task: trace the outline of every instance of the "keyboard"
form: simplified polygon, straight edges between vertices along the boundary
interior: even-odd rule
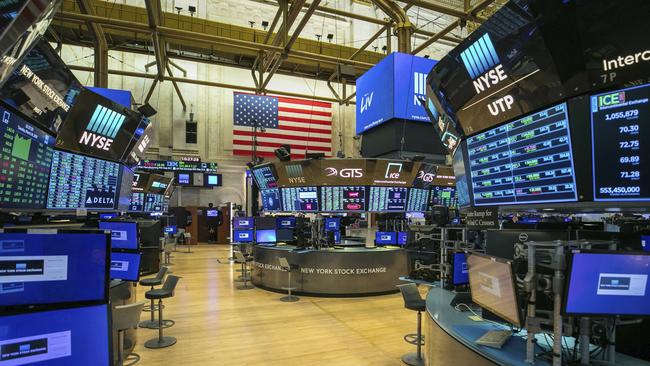
[[[508,330],[492,330],[487,332],[482,336],[476,340],[476,343],[482,345],[494,348],[500,349],[506,341],[510,339],[512,335],[512,332]]]

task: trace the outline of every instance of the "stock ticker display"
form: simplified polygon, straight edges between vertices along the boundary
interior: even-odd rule
[[[408,212],[419,211],[417,212],[429,211],[429,199],[430,189],[411,188],[409,192],[409,196],[406,211]]]
[[[133,192],[131,196],[131,200],[130,201],[128,210],[130,211],[141,212],[144,210],[145,198],[145,193],[139,192]]]
[[[272,189],[261,189],[260,192],[262,199],[262,206],[265,211],[280,211],[282,210],[279,187]]]
[[[557,105],[471,137],[467,139],[468,155],[471,185],[475,206],[498,204],[516,204],[577,201],[577,196],[568,118],[566,103]]]
[[[259,167],[255,167],[252,171],[253,176],[260,189],[270,189],[278,187],[277,177],[274,171],[274,166],[270,165]]]
[[[288,188],[282,188],[282,199],[284,211],[319,211],[318,198],[318,191],[317,187],[292,187]]]
[[[432,205],[451,207],[449,208],[458,208],[458,200],[456,196],[456,188],[448,186],[433,186],[431,195]]]
[[[321,187],[321,211],[331,212],[354,211],[366,211],[366,186],[329,186],[327,187]]]
[[[368,211],[377,212],[386,211],[390,211],[394,212],[399,211],[405,211],[407,204],[408,188],[400,187],[376,187],[370,187],[370,192],[368,198]]]
[[[165,195],[159,194],[148,193],[145,197],[144,206],[144,212],[162,212],[166,211],[166,204],[164,196]]]
[[[650,176],[647,175],[650,156],[650,128],[647,123],[650,119],[650,84],[644,85],[592,96],[591,101],[591,111],[594,196],[594,201],[645,201],[650,200]]]
[[[0,130],[2,145],[2,160],[0,164],[0,208],[45,209],[48,179],[53,150],[54,138],[48,134],[30,124],[14,113],[0,106]]]

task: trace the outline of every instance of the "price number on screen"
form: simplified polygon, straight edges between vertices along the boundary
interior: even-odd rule
[[[640,186],[622,186],[620,187],[601,187],[599,190],[601,194],[612,195],[626,195],[639,194],[640,192]]]
[[[638,134],[639,132],[639,125],[637,124],[631,124],[633,125],[620,126],[619,129],[619,133],[622,134]]]
[[[622,149],[638,149],[639,147],[639,140],[631,140],[627,141],[623,141],[619,142],[619,147]]]
[[[616,120],[621,119],[627,119],[634,118],[638,117],[639,113],[638,109],[634,109],[630,110],[617,112],[609,113],[608,112],[605,116],[605,120],[608,121]]]
[[[619,160],[621,164],[638,164],[640,161],[640,157],[638,156],[621,156]]]
[[[620,177],[623,179],[636,179],[640,178],[640,171],[623,171],[621,172],[620,173]]]

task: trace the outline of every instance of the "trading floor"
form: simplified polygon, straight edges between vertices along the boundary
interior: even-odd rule
[[[143,346],[144,340],[154,337],[157,330],[139,328],[137,345],[135,350],[141,357],[140,366],[165,365],[281,365],[285,366],[320,365],[371,365],[375,366],[402,365],[401,356],[413,350],[413,346],[401,340],[405,334],[415,332],[415,313],[404,308],[404,303],[400,294],[370,297],[334,298],[301,296],[297,303],[279,302],[280,294],[259,289],[241,290],[236,289],[237,264],[222,264],[230,254],[230,245],[200,245],[190,253],[179,250],[173,254],[170,270],[182,278],[173,297],[165,301],[165,318],[176,321],[173,327],[165,329],[165,334],[176,337],[179,342],[173,347],[158,349],[148,349]],[[137,299],[141,301],[147,288],[138,287]]]

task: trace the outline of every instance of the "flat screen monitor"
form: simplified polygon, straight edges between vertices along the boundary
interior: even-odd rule
[[[156,174],[151,174],[151,177],[149,181],[149,185],[146,193],[161,195],[166,195],[171,190],[171,186],[173,181],[173,178],[160,175]]]
[[[514,247],[516,243],[523,243],[529,241],[541,241],[568,240],[570,239],[568,230],[532,230],[525,228],[520,229],[488,229],[485,233],[485,250],[488,255],[502,258],[512,260],[514,255]]]
[[[219,217],[219,210],[215,209],[209,209],[207,210],[206,211],[206,216],[209,217]]]
[[[407,244],[408,240],[408,232],[407,232],[399,231],[401,232],[397,232],[397,245],[404,246]]]
[[[370,187],[370,192],[368,198],[368,211],[377,212],[398,212],[405,211],[406,209],[408,194],[408,188],[400,187],[374,187]]]
[[[467,169],[466,168],[467,164],[465,159],[466,153],[466,141],[462,141],[459,147],[455,152],[452,159],[452,164],[455,181],[457,201],[458,207],[462,207],[462,208],[471,206],[472,202],[471,196],[470,183]]]
[[[0,209],[44,209],[46,206],[47,188],[53,151],[54,138],[42,130],[29,123],[20,115],[0,102],[0,140],[2,147],[0,154],[3,164],[0,170]]]
[[[327,231],[338,231],[340,230],[341,222],[341,218],[337,217],[333,217],[335,218],[325,218],[324,223],[324,230]]]
[[[294,230],[292,229],[280,229],[276,230],[276,238],[278,242],[290,242],[294,241]]]
[[[128,281],[138,282],[139,281],[141,253],[112,252],[111,257],[110,278]]]
[[[641,236],[640,241],[641,239],[641,246],[642,250],[646,252],[650,252],[650,236]]]
[[[147,192],[150,186],[151,175],[150,173],[136,172],[133,175],[132,188],[132,192]]]
[[[412,188],[409,191],[408,201],[406,210],[410,212],[418,211],[423,212],[429,211],[429,201],[430,189]]]
[[[280,192],[278,188],[273,189],[268,189],[260,190],[262,201],[262,207],[264,211],[269,212],[282,211],[281,201],[280,196]]]
[[[177,226],[171,225],[169,226],[164,227],[164,231],[166,234],[175,235],[177,232]]]
[[[222,186],[222,174],[206,173],[204,179],[204,185],[207,187],[213,187]]]
[[[0,341],[0,359],[7,365],[22,365],[33,364],[53,366],[76,365],[87,365],[108,366],[112,364],[111,334],[109,305],[95,305],[91,306],[26,313],[2,317],[2,337]]]
[[[145,195],[144,208],[144,212],[165,212],[165,197],[161,194],[148,193]]]
[[[102,220],[109,220],[117,217],[120,215],[117,213],[99,213],[99,219]]]
[[[276,232],[275,228],[270,230],[256,230],[255,235],[256,233],[256,242],[259,243],[275,243],[277,240],[276,236]]]
[[[383,232],[379,231],[375,233],[375,244],[378,245],[396,245],[397,243],[396,232]]]
[[[461,252],[453,253],[452,261],[453,261],[452,265],[453,269],[452,276],[452,284],[456,286],[468,284],[469,282],[468,271],[468,267],[467,263],[466,254]]]
[[[591,96],[591,113],[594,201],[650,201],[650,177],[647,173],[650,166],[650,130],[647,126],[650,122],[650,84],[628,88]]]
[[[253,229],[254,227],[254,218],[250,217],[235,217],[233,220],[233,227],[236,229]]]
[[[431,200],[433,205],[441,206],[445,206],[453,209],[458,208],[458,201],[456,195],[456,188],[452,186],[432,186]]]
[[[246,230],[239,229],[233,231],[234,241],[234,242],[245,243],[249,242],[253,242],[254,238],[254,232],[252,229]]]
[[[133,192],[130,200],[128,210],[132,212],[141,212],[144,210],[145,198],[145,193],[135,192]]]
[[[255,217],[255,229],[260,230],[271,229],[275,229],[276,227],[276,218],[274,217]]]
[[[296,227],[296,218],[294,217],[277,217],[276,220],[276,227],[280,229],[281,228],[292,229]]]
[[[53,230],[53,233],[33,233],[18,229],[14,230],[6,229],[0,232],[0,310],[4,307],[87,302],[108,302],[108,280],[110,241],[109,235],[99,230]]]
[[[318,191],[317,187],[292,187],[288,188],[282,188],[282,199],[284,211],[304,211],[309,212],[318,211],[319,209]]]
[[[612,252],[574,252],[571,257],[565,299],[564,312],[569,315],[584,316],[613,316],[617,315],[640,316],[650,316],[650,289],[648,279],[650,275],[650,253]]]
[[[175,172],[175,177],[174,181],[177,185],[182,186],[192,186],[194,185],[193,174],[195,173],[189,172]]]
[[[275,166],[271,163],[266,164],[254,167],[251,169],[253,177],[260,190],[278,188],[278,177],[275,168]]]
[[[467,255],[467,260],[468,274],[471,294],[473,302],[493,313],[514,326],[521,327],[521,311],[519,307],[512,266],[511,262],[496,258],[472,253]]]
[[[565,102],[481,133],[467,139],[467,146],[471,187],[475,205],[532,204],[558,202],[577,202],[577,194],[567,107]]]
[[[99,229],[104,230],[111,230],[111,249],[120,249],[137,250],[139,246],[138,227],[138,222],[114,221],[99,221]]]
[[[366,193],[367,187],[363,186],[324,186],[320,188],[320,193],[321,211],[328,212],[345,212],[366,211]]]

